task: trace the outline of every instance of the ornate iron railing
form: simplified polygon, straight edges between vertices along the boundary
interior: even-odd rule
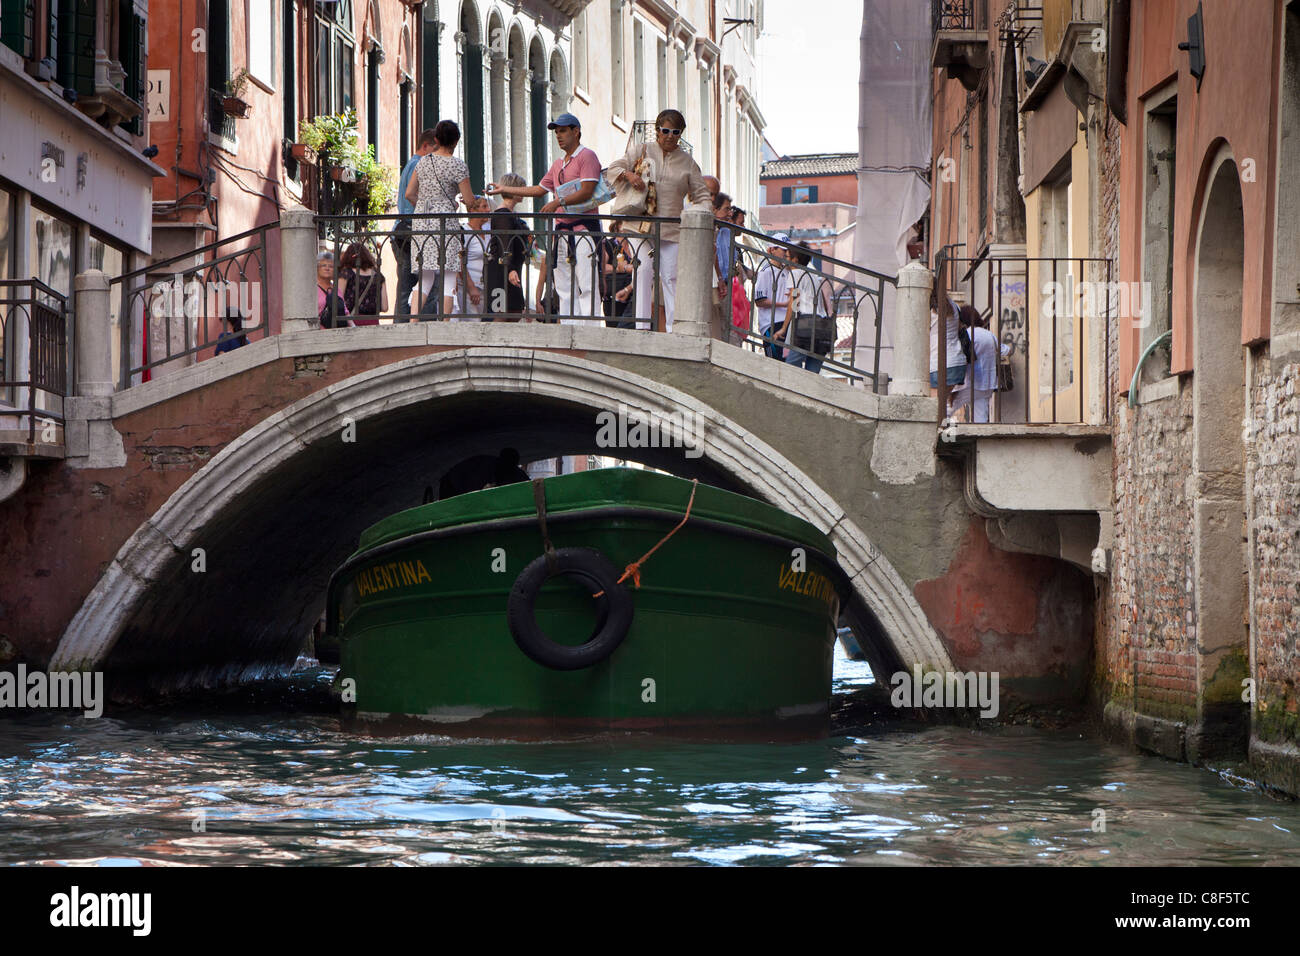
[[[931,0],[932,24],[934,32],[942,30],[975,30],[975,0]]]
[[[42,420],[63,424],[64,419],[64,400],[67,394],[69,354],[68,341],[68,305],[66,297],[38,280],[32,279],[0,280],[0,403],[26,412],[29,444],[35,443],[37,423]]]
[[[268,233],[279,228],[276,221],[155,263],[112,280],[109,294],[120,296],[120,389],[149,380],[158,368],[168,363],[188,364],[210,355],[228,351],[266,334],[268,325]]]
[[[815,372],[823,370],[856,382],[869,380],[873,391],[887,391],[888,374],[881,371],[882,338],[886,288],[896,284],[896,278],[820,254],[807,247],[774,240],[762,234],[727,224],[720,227],[715,276],[719,282],[718,296],[729,337],[737,343]]]
[[[396,321],[447,319],[458,321],[537,321],[669,330],[676,304],[665,299],[675,286],[676,269],[661,269],[659,251],[679,221],[648,216],[584,217],[581,228],[561,222],[574,214],[530,214],[525,218],[500,208],[494,214],[422,213],[417,216],[317,217],[335,259],[334,275],[326,281],[329,292],[321,317],[323,327],[377,323],[381,317]],[[381,273],[390,260],[397,265],[397,288],[389,291]]]

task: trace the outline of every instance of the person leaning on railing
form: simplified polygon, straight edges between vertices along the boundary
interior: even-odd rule
[[[611,186],[622,178],[635,189],[645,189],[646,183],[634,170],[642,157],[650,161],[657,199],[656,215],[667,219],[660,227],[660,247],[654,257],[640,253],[636,279],[637,316],[653,319],[655,265],[658,266],[659,288],[665,316],[665,329],[671,332],[675,308],[678,245],[680,233],[680,217],[685,200],[702,205],[711,205],[711,197],[698,164],[678,147],[686,125],[685,119],[678,110],[667,109],[660,112],[655,121],[655,142],[632,145],[624,156],[609,165],[608,174]]]
[[[555,134],[557,144],[562,154],[552,165],[539,184],[534,186],[510,186],[503,181],[488,184],[487,195],[541,198],[553,192],[557,197],[540,208],[540,214],[562,213],[569,207],[584,208],[594,194],[601,179],[600,161],[593,150],[582,145],[580,121],[572,113],[562,113],[547,125]],[[564,243],[551,243],[550,263],[554,296],[558,299],[559,314],[572,317],[600,315],[599,295],[593,261],[601,221],[589,215],[561,215],[556,218],[553,230],[556,235],[567,232]],[[580,318],[563,319],[564,324],[583,324]],[[544,294],[539,288],[539,304]]]
[[[794,348],[787,348],[786,363],[817,373],[821,371],[824,358],[830,354],[834,346],[835,320],[830,305],[826,279],[807,269],[812,257],[811,246],[801,241],[792,253],[795,264],[785,320],[773,337]]]
[[[461,233],[464,227],[459,221],[448,217],[444,227],[438,218],[419,218],[422,213],[455,214],[457,192],[467,208],[471,209],[475,199],[470,183],[468,165],[453,154],[461,134],[457,123],[444,119],[435,126],[436,147],[419,161],[412,174],[406,193],[407,199],[416,205],[411,245],[412,267],[420,273],[421,319],[440,309],[444,316],[450,314],[461,270]],[[446,242],[445,251],[439,248],[444,234]]]
[[[519,200],[518,196],[504,196],[501,205],[491,215],[489,228],[491,234],[484,274],[484,288],[487,304],[484,310],[489,313],[488,321],[520,322],[527,307],[526,295],[523,285],[531,238],[527,225],[514,211]],[[501,178],[501,185],[516,187],[527,186],[523,177],[515,173],[508,173]]]
[[[347,318],[348,312],[346,304],[335,290],[335,258],[333,252],[326,249],[318,252],[317,262],[318,310],[318,318],[321,328],[332,328],[351,327],[354,323]]]

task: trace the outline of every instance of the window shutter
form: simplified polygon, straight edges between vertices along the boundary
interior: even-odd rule
[[[791,187],[787,186],[783,186],[781,189],[781,204],[791,204]]]
[[[131,64],[126,67],[125,92],[141,105],[143,111],[127,126],[134,135],[143,135],[145,127],[145,113],[147,89],[147,22],[145,18],[131,13],[131,43],[127,51],[123,51],[123,55],[131,55]]]
[[[0,5],[0,42],[9,47],[25,58],[33,56],[34,0],[5,0]]]
[[[818,186],[814,185],[808,186],[808,202],[813,203],[818,202]]]

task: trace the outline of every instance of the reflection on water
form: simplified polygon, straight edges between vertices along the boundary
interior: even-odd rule
[[[1074,734],[1012,728],[991,731],[906,725],[806,744],[740,745],[687,744],[639,738],[558,744],[465,743],[433,738],[374,739],[341,734],[332,716],[263,714],[193,718],[146,716],[88,721],[41,716],[0,723],[0,863],[223,864],[491,863],[1081,863],[1085,864],[1300,863],[1300,804],[1281,802],[1203,770],[1139,755]],[[837,663],[837,690],[870,681],[865,664]],[[1106,810],[1106,832],[1093,832],[1096,809]]]

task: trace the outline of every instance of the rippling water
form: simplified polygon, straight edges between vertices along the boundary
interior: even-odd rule
[[[812,864],[1012,863],[1097,864],[1300,863],[1300,805],[1272,798],[1225,775],[1136,754],[1071,733],[1011,728],[990,731],[905,725],[805,744],[717,745],[629,739],[534,745],[452,742],[437,738],[373,739],[342,734],[330,715],[271,713],[187,717],[149,715],[85,720],[38,716],[0,723],[0,863],[217,864],[501,863]],[[864,664],[837,663],[837,692],[871,681]],[[1094,832],[1097,808],[1106,811],[1105,832]]]

